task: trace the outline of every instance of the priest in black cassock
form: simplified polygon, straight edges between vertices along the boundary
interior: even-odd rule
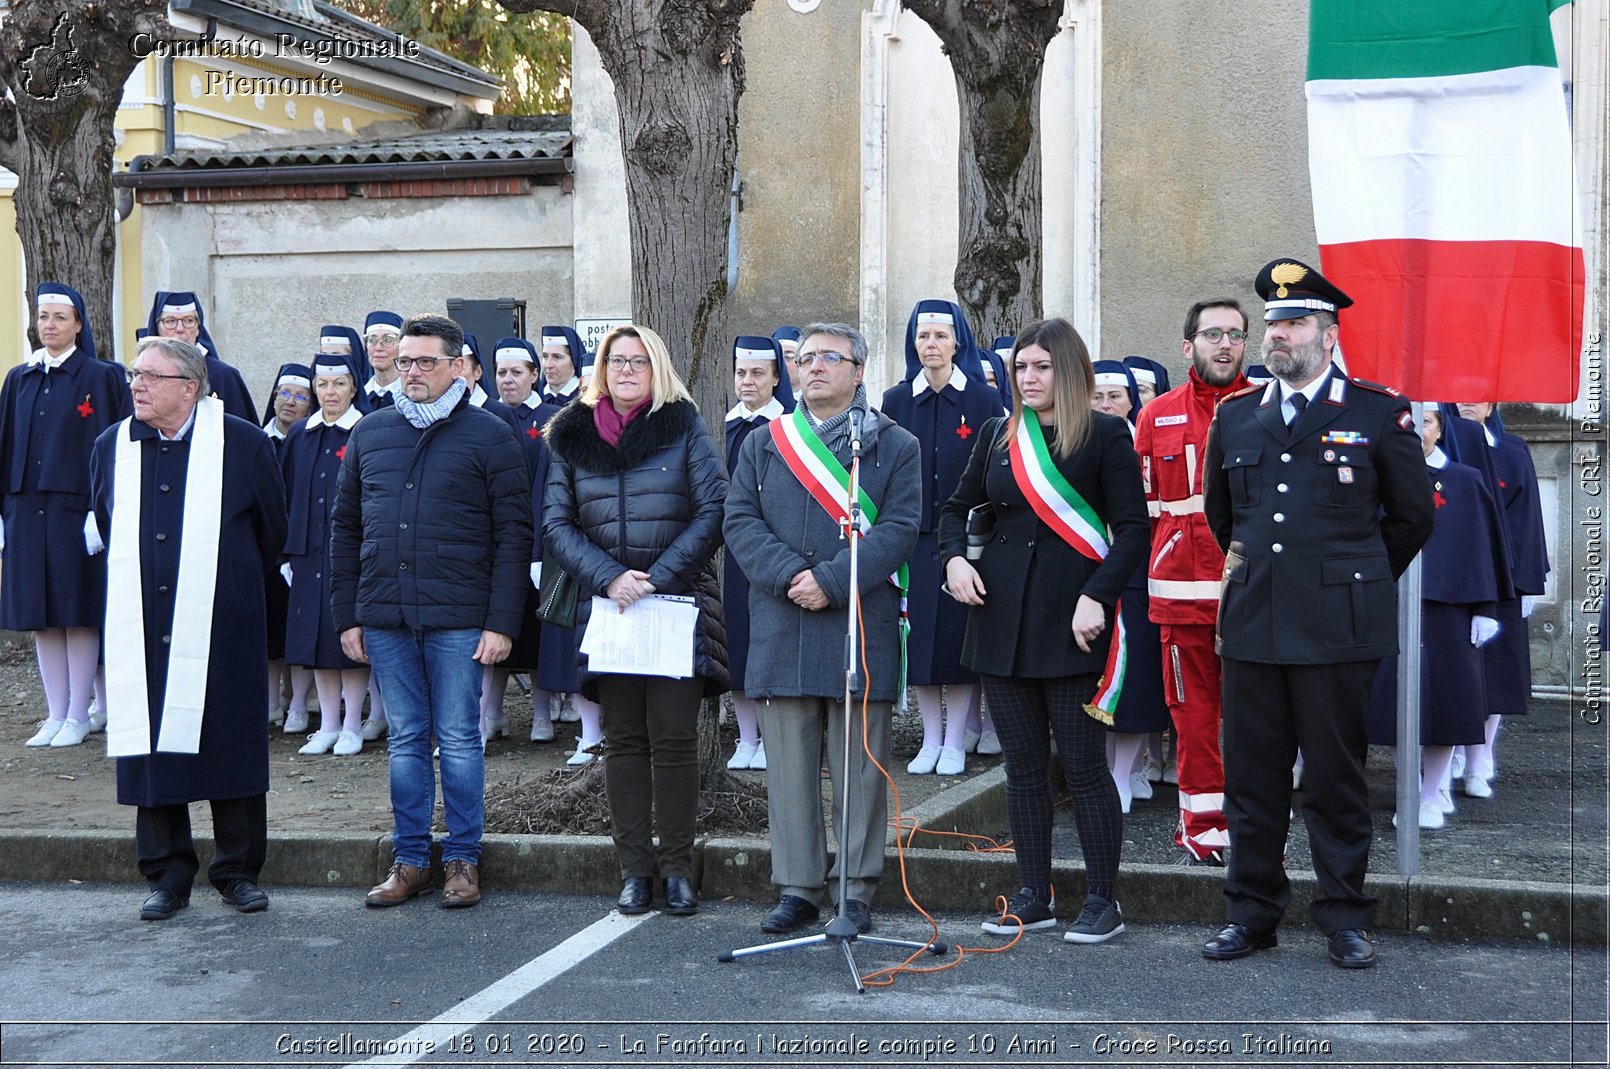
[[[270,439],[251,422],[225,414],[223,403],[210,396],[206,361],[196,347],[177,338],[143,339],[130,372],[134,416],[110,427],[97,438],[91,458],[91,499],[107,548],[106,628],[118,639],[105,645],[108,755],[117,758],[118,802],[136,807],[136,853],[139,869],[152,888],[139,913],[146,920],[168,919],[186,906],[200,864],[191,837],[188,803],[209,800],[217,845],[207,874],[227,905],[246,913],[265,909],[269,899],[257,885],[266,854],[267,726],[265,721],[267,645],[263,574],[284,546],[287,527],[284,490]]]

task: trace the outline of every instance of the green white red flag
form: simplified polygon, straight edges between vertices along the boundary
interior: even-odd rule
[[[1548,15],[1569,0],[1311,0],[1308,76],[1309,153],[1316,228],[1323,273],[1357,302],[1343,314],[1343,345],[1350,372],[1426,399],[1569,402],[1578,394],[1585,266],[1578,226],[1571,134]]]

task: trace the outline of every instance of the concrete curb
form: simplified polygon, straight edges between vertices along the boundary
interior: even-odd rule
[[[1600,947],[1607,945],[1610,893],[1559,883],[1371,875],[1366,887],[1379,898],[1377,928],[1443,938],[1515,938]],[[619,867],[609,838],[582,836],[489,835],[484,838],[481,868],[484,886],[518,891],[614,894],[620,886]],[[21,830],[0,833],[0,880],[127,883],[136,878],[132,833]],[[392,860],[389,837],[331,834],[326,836],[271,837],[266,885],[367,888],[383,878]],[[912,848],[905,852],[905,882],[925,909],[989,913],[997,896],[1015,891],[1016,874],[1013,856],[956,849]],[[1119,895],[1126,917],[1134,921],[1218,925],[1224,916],[1222,869],[1134,864],[1121,869]],[[695,845],[696,876],[702,896],[768,902],[773,899],[769,842],[756,838],[703,839]],[[918,806],[909,815],[934,828],[993,826],[986,809],[993,786],[986,775],[967,785],[956,807]],[[1084,894],[1084,874],[1078,862],[1062,861],[1052,870],[1064,915],[1071,916]],[[875,904],[890,911],[905,905],[899,858],[891,851]],[[1291,918],[1304,921],[1317,882],[1310,871],[1291,871]],[[204,871],[212,850],[211,838],[198,836],[196,845]]]

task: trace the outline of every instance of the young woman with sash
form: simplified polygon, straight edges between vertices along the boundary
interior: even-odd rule
[[[982,427],[966,470],[940,517],[939,540],[949,595],[970,607],[962,661],[979,674],[1001,743],[1007,776],[1007,805],[1021,888],[998,917],[985,922],[983,930],[1002,935],[1056,927],[1051,878],[1052,803],[1048,781],[1049,736],[1054,735],[1074,809],[1087,877],[1085,905],[1065,938],[1078,943],[1102,942],[1124,930],[1115,892],[1123,827],[1118,795],[1105,761],[1106,730],[1123,687],[1124,642],[1113,614],[1126,585],[1146,556],[1150,535],[1138,461],[1126,422],[1090,409],[1094,378],[1086,346],[1070,322],[1060,318],[1034,322],[1019,333],[1010,364],[1016,390],[1013,412]],[[966,559],[968,512],[987,503],[993,511],[995,530],[975,563]]]

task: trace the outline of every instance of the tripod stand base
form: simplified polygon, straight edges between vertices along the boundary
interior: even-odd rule
[[[894,947],[909,951],[927,950],[934,955],[943,956],[949,952],[948,944],[940,942],[922,942],[859,934],[853,931],[853,923],[846,918],[838,918],[851,925],[852,930],[850,934],[834,933],[830,924],[828,932],[746,947],[724,952],[717,957],[720,963],[731,963],[741,958],[827,944],[837,944],[842,948],[858,994],[864,994],[865,990],[852,950],[853,944],[860,943]]]

